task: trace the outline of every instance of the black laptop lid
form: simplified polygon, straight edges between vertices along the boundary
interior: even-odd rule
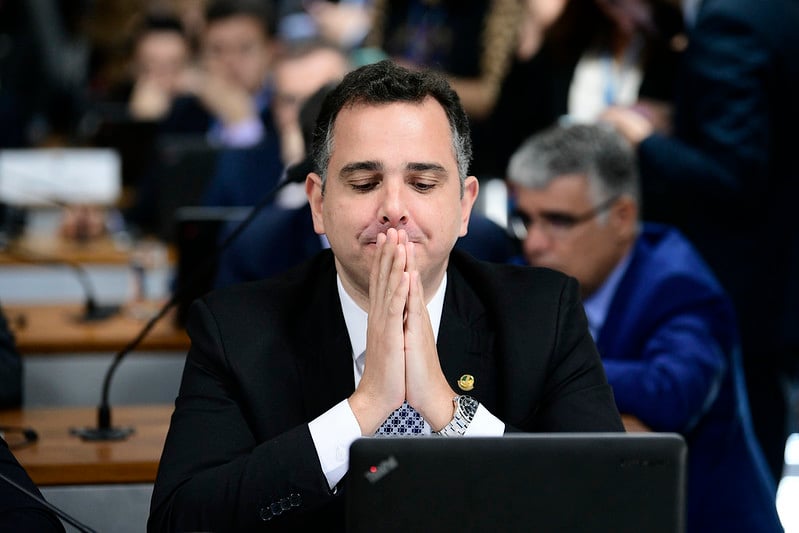
[[[350,449],[350,466],[346,489],[348,530],[354,532],[372,531],[499,532],[531,531],[542,532],[684,532],[686,446],[681,436],[674,434],[560,434],[523,434],[492,438],[370,438],[357,440]]]

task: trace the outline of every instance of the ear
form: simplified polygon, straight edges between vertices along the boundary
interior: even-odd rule
[[[317,174],[312,172],[307,175],[305,185],[306,194],[312,211],[312,217],[315,232],[321,235],[325,233],[323,217],[323,206],[324,198],[322,190],[322,178]]]
[[[611,218],[617,234],[621,240],[626,241],[632,240],[636,237],[638,229],[638,208],[637,203],[630,195],[622,195],[619,199],[611,212]]]
[[[461,237],[467,234],[468,230],[468,225],[470,218],[472,208],[477,198],[479,191],[479,182],[475,176],[469,176],[464,180],[463,193],[461,200],[461,226],[459,236]]]

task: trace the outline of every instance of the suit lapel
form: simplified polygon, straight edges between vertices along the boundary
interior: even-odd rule
[[[304,314],[299,321],[296,334],[298,341],[297,345],[301,347],[298,357],[298,365],[303,385],[303,396],[307,412],[312,417],[316,417],[337,403],[351,395],[354,389],[352,350],[336,287],[335,272],[331,253],[327,251],[331,260],[325,262],[325,267],[315,272],[317,279],[309,278],[309,284],[314,288]]]
[[[494,335],[488,326],[485,308],[455,267],[448,271],[448,282],[437,343],[439,358],[442,370],[449,384],[456,393],[473,396],[491,410],[496,406],[496,361],[494,355]],[[467,375],[474,379],[473,389],[463,388],[459,383],[460,378]]]

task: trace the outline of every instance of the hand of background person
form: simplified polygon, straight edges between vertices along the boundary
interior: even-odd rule
[[[166,115],[170,108],[172,101],[172,95],[154,80],[147,78],[142,78],[135,83],[128,104],[128,110],[130,114],[134,119],[144,121],[157,120]]]
[[[196,70],[192,75],[189,86],[190,91],[197,96],[209,112],[227,126],[234,125],[248,120],[257,118],[257,113],[253,99],[246,89],[221,75],[213,72]]]
[[[655,126],[652,119],[648,118],[642,108],[638,110],[626,107],[615,106],[607,108],[600,116],[599,120],[613,125],[619,133],[629,141],[633,146],[637,146],[641,142],[655,132]]]
[[[305,6],[306,11],[314,21],[321,36],[327,40],[345,48],[349,48],[358,44],[366,35],[371,27],[372,19],[371,9],[367,6],[357,4],[337,3],[324,0],[307,2]]]

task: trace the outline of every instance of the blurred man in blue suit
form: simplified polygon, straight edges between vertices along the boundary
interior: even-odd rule
[[[775,478],[782,474],[785,445],[789,430],[787,382],[799,374],[799,221],[795,214],[799,183],[799,165],[794,138],[799,119],[799,0],[701,0],[685,54],[674,112],[673,135],[656,134],[645,113],[626,108],[611,109],[604,118],[613,123],[637,147],[645,218],[675,225],[691,239],[729,293],[738,312],[747,387],[755,430]]]
[[[734,531],[781,531],[775,507],[774,487],[752,431],[743,379],[734,311],[729,298],[694,248],[677,230],[666,226],[638,223],[638,179],[633,151],[626,141],[606,127],[579,125],[551,129],[529,139],[517,150],[509,164],[508,173],[519,218],[527,232],[522,245],[527,263],[558,269],[579,279],[586,313],[620,412],[634,417],[651,430],[680,432],[689,446],[687,531],[691,532]]]

